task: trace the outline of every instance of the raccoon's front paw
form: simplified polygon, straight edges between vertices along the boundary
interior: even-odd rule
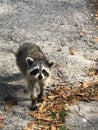
[[[35,105],[36,106],[31,106],[30,109],[32,111],[34,111],[38,109],[39,108]]]

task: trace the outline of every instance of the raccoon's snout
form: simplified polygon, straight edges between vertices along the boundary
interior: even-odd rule
[[[43,78],[41,74],[38,76],[39,81],[40,80]]]

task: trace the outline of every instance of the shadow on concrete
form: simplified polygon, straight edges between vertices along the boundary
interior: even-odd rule
[[[9,76],[0,76],[0,82],[7,82],[16,81],[22,79],[21,75],[19,74],[21,73],[17,73]]]
[[[22,79],[20,74],[18,73],[16,74],[14,74],[10,76],[0,76],[0,101],[3,102],[1,101],[6,102],[9,100],[13,100],[20,101],[28,100],[29,99],[21,96],[24,94],[23,89],[24,91],[24,86],[20,84],[16,84],[12,82],[17,81],[17,83]],[[21,93],[22,94],[17,94],[17,93]]]

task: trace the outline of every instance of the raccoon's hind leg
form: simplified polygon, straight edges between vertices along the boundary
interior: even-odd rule
[[[30,109],[32,110],[36,110],[37,109],[36,102],[36,98],[35,100],[31,94],[31,105]]]
[[[44,89],[44,85],[42,83],[40,86],[40,92],[37,99],[38,102],[42,102],[43,101]]]
[[[36,110],[37,108],[36,104],[37,100],[37,96],[35,92],[35,90],[36,89],[32,88],[31,93],[30,97],[31,95],[31,110]]]

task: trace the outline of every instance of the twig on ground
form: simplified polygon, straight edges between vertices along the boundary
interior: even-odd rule
[[[94,123],[84,116],[80,114],[80,106],[78,106],[78,111],[76,110],[74,111],[78,114],[77,115],[87,120],[89,123],[94,124]]]

